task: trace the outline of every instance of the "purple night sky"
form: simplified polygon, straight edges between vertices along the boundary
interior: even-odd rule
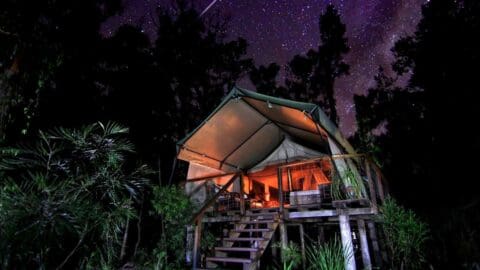
[[[361,94],[374,84],[373,79],[379,65],[383,66],[388,69],[393,59],[390,49],[398,38],[412,33],[420,17],[421,5],[428,0],[335,0],[331,1],[319,0],[265,0],[261,1],[245,0],[200,0],[194,1],[200,13],[213,2],[215,2],[207,12],[218,12],[230,18],[227,33],[229,38],[244,37],[249,43],[248,56],[253,58],[257,65],[275,62],[284,66],[294,55],[307,52],[311,48],[317,48],[319,44],[319,28],[318,24],[319,16],[330,2],[338,9],[347,28],[348,43],[351,48],[350,52],[346,57],[346,62],[351,65],[350,74],[337,81],[336,88],[337,106],[341,121],[340,126],[345,133],[350,134],[355,130],[355,112],[352,98],[354,94]],[[146,32],[153,35],[155,31],[155,7],[170,4],[172,0],[124,0],[124,13],[113,18],[104,25],[103,32],[108,35],[115,31],[115,28],[124,23],[141,24]],[[252,87],[245,79],[238,84],[247,88]]]

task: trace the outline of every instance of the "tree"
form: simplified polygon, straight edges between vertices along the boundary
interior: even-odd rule
[[[429,236],[429,232],[427,224],[419,219],[412,210],[407,210],[397,204],[395,200],[388,198],[384,203],[380,209],[381,215],[381,224],[385,237],[385,242],[390,256],[391,269],[424,269],[425,259],[425,245]]]
[[[133,145],[124,138],[127,129],[112,123],[105,125],[100,123],[84,127],[80,130],[56,129],[49,132],[40,132],[37,142],[30,147],[1,149],[0,177],[0,263],[4,269],[29,269],[33,268],[42,269],[91,266],[97,268],[102,264],[113,266],[120,262],[128,232],[128,222],[136,216],[135,203],[141,200],[143,193],[149,182],[147,178],[149,171],[145,165],[126,165],[127,157],[133,152]]]
[[[480,135],[467,129],[476,121],[475,117],[480,114],[475,98],[479,85],[476,75],[480,70],[477,63],[480,56],[478,41],[475,37],[480,33],[480,5],[475,1],[441,1],[431,0],[422,7],[422,18],[415,33],[399,40],[392,50],[395,57],[393,68],[399,75],[411,74],[407,87],[403,90],[393,85],[388,87],[380,85],[362,98],[355,98],[360,124],[367,128],[358,127],[361,133],[370,132],[380,127],[378,123],[383,123],[383,132],[376,136],[375,141],[384,154],[384,169],[391,183],[391,190],[398,200],[407,206],[416,210],[431,223],[434,245],[439,249],[432,249],[432,261],[448,269],[459,268],[463,265],[473,265],[480,257],[477,247],[468,241],[458,244],[459,239],[465,239],[462,235],[468,234],[475,238],[477,230],[472,230],[475,218],[464,218],[462,212],[477,212],[480,207],[475,186],[470,179],[477,177],[473,168],[477,165],[475,159],[463,158],[480,151]],[[449,226],[450,234],[442,235],[446,230],[445,226]],[[458,223],[456,219],[466,221]],[[459,251],[458,245],[464,247]]]
[[[50,127],[60,124],[77,125],[91,121],[98,113],[94,101],[98,95],[91,79],[93,66],[98,52],[97,48],[102,39],[99,32],[101,23],[121,9],[121,0],[82,1],[68,2],[58,0],[52,1],[41,0],[36,2],[7,0],[0,3],[0,96],[8,100],[2,100],[2,115],[0,131],[7,141],[15,141],[22,137],[41,127]]]
[[[280,66],[275,63],[271,63],[267,66],[260,65],[257,69],[257,67],[253,67],[249,73],[249,77],[251,82],[255,85],[257,92],[269,95],[278,97],[289,98],[288,91],[285,87],[278,86],[276,81],[278,74],[280,70]]]
[[[189,4],[183,1],[178,1],[169,9],[159,9],[158,14],[158,28],[157,35],[152,52],[154,72],[154,84],[161,93],[155,94],[161,97],[150,101],[155,103],[153,108],[149,108],[154,114],[159,115],[165,120],[162,125],[158,125],[159,131],[148,136],[156,138],[154,145],[161,146],[155,149],[150,145],[145,145],[151,150],[162,148],[159,159],[165,172],[169,172],[175,152],[175,142],[192,130],[218,105],[223,97],[234,85],[237,80],[247,72],[253,62],[245,57],[247,44],[245,40],[240,38],[235,40],[226,41],[220,24],[210,24],[205,17],[200,17],[197,11]],[[169,175],[165,173],[165,178]]]
[[[343,61],[343,57],[350,49],[347,44],[347,38],[345,37],[346,29],[345,24],[343,24],[337,10],[332,5],[328,5],[325,13],[320,16],[319,24],[320,28],[320,44],[317,51],[311,50],[304,56],[295,56],[293,60],[289,63],[290,78],[286,81],[287,86],[293,90],[295,97],[310,102],[320,103],[326,113],[334,123],[338,124],[338,115],[336,109],[335,90],[335,80],[340,77],[348,74],[349,69],[349,65]]]

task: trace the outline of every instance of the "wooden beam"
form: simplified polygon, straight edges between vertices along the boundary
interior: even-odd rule
[[[319,245],[323,245],[325,242],[325,234],[324,225],[320,223],[318,223],[318,229],[317,244]]]
[[[206,180],[214,178],[222,177],[237,174],[235,173],[223,173],[221,174],[213,175],[201,177],[195,178],[187,179],[187,182],[192,182]]]
[[[339,159],[354,158],[363,157],[367,155],[360,153],[358,154],[335,154],[331,156],[333,160],[334,159]]]
[[[380,247],[378,241],[375,225],[376,224],[372,221],[368,221],[367,224],[369,230],[369,234],[371,242],[373,253],[374,262],[375,266],[379,269],[382,269],[383,263],[383,261],[381,255]]]
[[[282,219],[284,216],[284,200],[283,196],[282,177],[282,167],[278,167],[277,175],[278,181],[279,202],[279,211]]]
[[[349,216],[343,211],[342,210],[339,216],[339,221],[341,236],[342,245],[344,253],[345,265],[345,270],[356,270],[356,265],[353,247],[351,232]]]
[[[365,159],[365,167],[366,175],[368,183],[370,194],[370,199],[372,206],[372,208],[377,209],[377,194],[376,194],[373,182],[371,175],[370,161],[369,159]]]
[[[385,196],[382,183],[382,175],[383,175],[378,167],[379,166],[374,165],[374,169],[376,173],[376,182],[379,196],[381,201],[384,202],[385,198]]]
[[[295,212],[289,212],[287,217],[288,219],[303,218],[327,217],[334,217],[339,215],[341,211],[337,210],[313,210],[315,211]],[[345,209],[342,211],[349,215],[372,215],[376,213],[373,208],[353,208],[349,209]]]
[[[204,182],[197,186],[190,192],[187,194],[186,194],[189,199],[193,194],[197,193],[200,189],[206,186],[207,181]]]
[[[292,181],[292,177],[290,168],[287,168],[287,173],[288,185],[289,191],[292,191],[293,190]]]
[[[285,224],[282,220],[279,225],[280,229],[281,250],[282,262],[285,255],[284,252],[288,245],[288,242],[287,229]]]
[[[381,170],[379,166],[374,162],[373,162],[372,158],[369,157],[370,164],[371,164],[375,171],[376,177],[376,182],[378,190],[378,193],[381,200],[383,202],[385,198],[385,193],[382,181],[383,180],[385,181],[386,179]]]
[[[315,210],[315,211],[295,212],[289,212],[287,218],[291,219],[300,218],[304,218],[321,217],[325,217],[336,216],[337,214],[337,210]]]
[[[372,268],[370,256],[368,243],[365,225],[365,221],[362,219],[358,219],[357,222],[360,241],[361,253],[362,255],[363,269],[367,270],[371,270]]]
[[[186,264],[193,267],[193,258],[194,242],[195,234],[194,236],[195,230],[195,226],[193,225],[187,225],[186,228],[187,231],[186,236],[186,260]]]
[[[239,221],[241,220],[240,215],[237,215],[233,216],[226,216],[208,217],[203,217],[201,221],[204,223],[208,223],[225,222],[234,222]]]
[[[244,176],[242,173],[240,176],[240,209],[240,213],[242,216],[245,215],[245,209],[244,186]]]
[[[216,162],[218,162],[219,166],[217,169],[221,170],[222,165],[226,165],[236,170],[239,170],[239,168],[237,165],[226,162],[221,162],[223,161],[218,159],[197,151],[189,148],[184,145],[178,145],[182,148],[181,149],[197,155],[203,157],[207,158]]]
[[[196,223],[194,224],[201,222],[201,221],[206,210],[215,203],[218,198],[222,192],[223,192],[230,187],[236,179],[236,178],[239,174],[234,174],[230,179],[211,199],[206,203],[204,205],[193,217],[190,221],[190,223]]]
[[[198,222],[195,226],[194,242],[193,255],[193,270],[196,270],[199,265],[200,255],[201,234],[202,230],[202,223],[200,222]]]
[[[331,159],[330,158],[329,156],[322,156],[324,157],[319,157],[306,160],[290,162],[283,165],[279,166],[279,168],[285,168],[308,164],[317,162],[321,160],[327,159]]]
[[[301,248],[302,264],[303,268],[301,269],[307,269],[306,266],[306,256],[305,245],[305,241],[304,228],[302,223],[300,223],[299,225],[298,223],[300,236]]]

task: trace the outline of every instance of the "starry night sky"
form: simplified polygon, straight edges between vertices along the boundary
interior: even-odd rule
[[[341,121],[340,126],[343,131],[349,135],[355,130],[355,111],[352,98],[354,94],[365,93],[368,88],[374,85],[373,77],[377,71],[379,64],[388,69],[393,59],[390,49],[396,40],[413,32],[421,16],[421,4],[429,0],[335,0],[331,1],[311,0],[217,0],[206,13],[217,12],[230,18],[227,33],[229,38],[244,37],[249,43],[248,56],[253,58],[257,65],[275,62],[284,66],[294,55],[307,52],[311,48],[317,48],[319,44],[319,15],[324,11],[326,6],[331,2],[338,9],[347,28],[348,43],[351,48],[350,52],[346,57],[346,61],[350,66],[350,75],[339,79],[336,83],[337,106]],[[122,23],[140,24],[149,35],[154,36],[155,30],[155,11],[158,6],[170,4],[172,0],[125,0],[124,5],[124,12],[105,23],[102,31],[107,35],[111,34]],[[194,2],[201,13],[213,0],[199,0]],[[238,84],[247,88],[253,88],[245,79]]]

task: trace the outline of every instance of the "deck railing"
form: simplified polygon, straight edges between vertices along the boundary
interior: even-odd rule
[[[290,208],[305,206],[323,208],[334,208],[340,203],[356,203],[367,204],[374,209],[377,209],[379,203],[383,202],[385,195],[385,179],[379,168],[367,154],[346,154],[344,155],[336,155],[280,165],[277,170],[278,186],[278,194],[270,206],[278,206],[281,213],[285,207]],[[243,181],[241,172],[233,174],[224,174],[216,176],[192,179],[188,182],[199,182],[198,186],[192,189],[188,195],[193,197],[202,191],[204,195],[199,203],[201,207],[199,213],[192,219],[196,220],[208,213],[215,217],[221,213],[236,211],[243,213],[249,208],[266,207],[267,203],[260,206],[243,193]],[[310,190],[295,190],[287,182],[292,179],[286,179],[285,175],[290,175],[290,170],[320,162],[325,160],[329,161],[332,169],[327,177],[331,182],[321,184]],[[231,176],[229,180],[220,186],[214,183],[213,178]],[[347,164],[349,169],[342,172],[337,164]],[[237,185],[236,192],[228,191],[233,184]]]
[[[378,206],[385,198],[385,179],[378,165],[366,154],[347,154],[345,155],[336,155],[303,161],[289,163],[278,167],[278,191],[280,212],[283,212],[284,208],[307,207],[314,207],[316,203],[319,208],[334,208],[341,204],[365,205],[366,204],[376,210]],[[289,170],[303,166],[320,162],[320,161],[329,160],[333,169],[328,177],[332,183],[319,185],[318,189],[314,189],[306,191],[295,191],[285,184],[285,170],[289,176]],[[342,163],[345,167],[343,171],[338,168]],[[283,187],[287,187],[285,191]]]

